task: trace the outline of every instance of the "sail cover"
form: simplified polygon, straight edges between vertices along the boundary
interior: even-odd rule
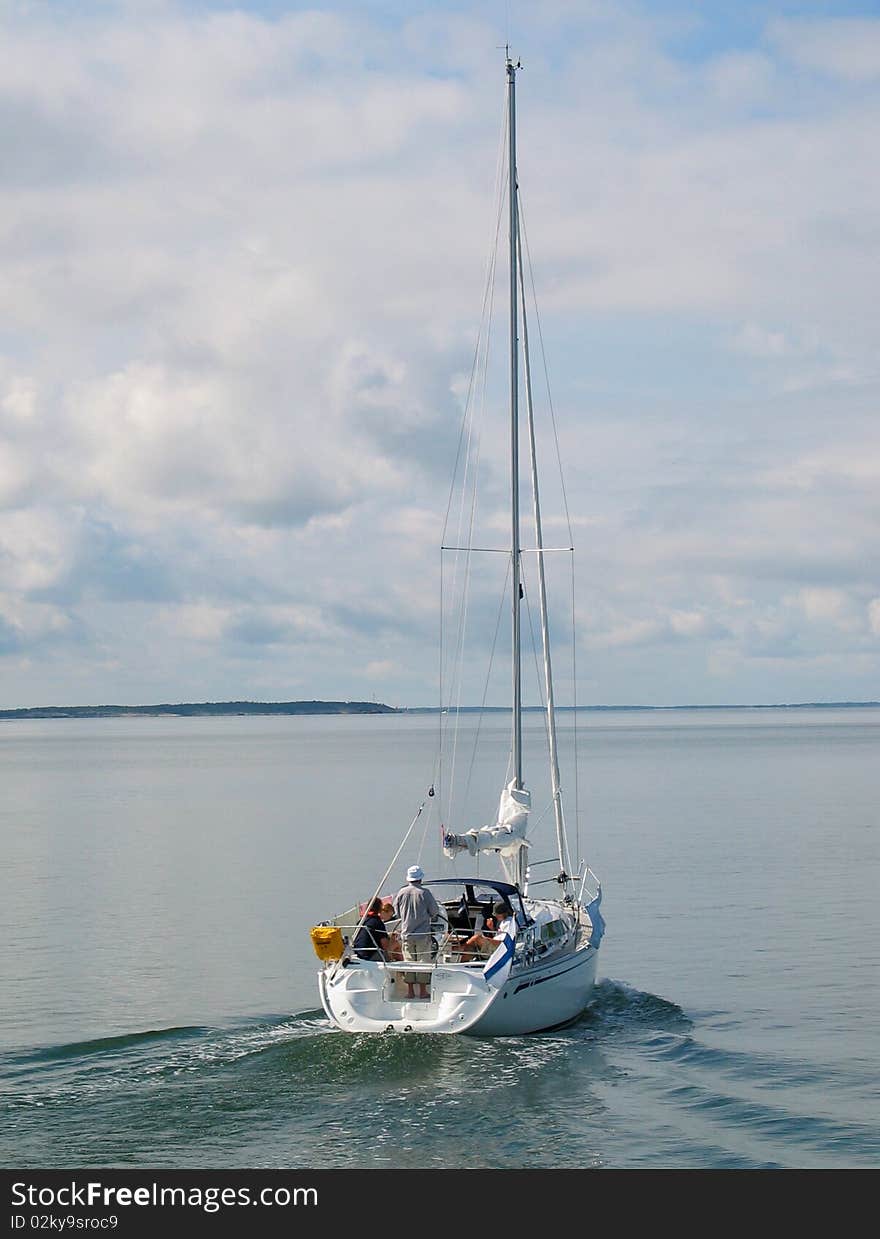
[[[518,788],[512,780],[501,792],[496,824],[471,829],[463,834],[444,832],[443,840],[444,854],[451,859],[459,852],[467,850],[472,857],[481,851],[493,851],[499,853],[503,861],[515,858],[523,847],[528,847],[526,837],[531,801],[530,792],[523,788]]]

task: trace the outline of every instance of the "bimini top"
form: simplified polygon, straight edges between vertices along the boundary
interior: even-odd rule
[[[446,885],[455,886],[476,886],[489,888],[508,898],[520,894],[518,886],[504,881],[480,877],[460,877],[458,878],[424,879],[423,885],[432,886]]]
[[[527,915],[525,907],[522,901],[522,895],[517,885],[501,880],[478,877],[462,877],[458,878],[425,879],[423,884],[431,887],[448,886],[459,889],[464,888],[467,899],[480,899],[479,895],[474,894],[475,889],[493,892],[494,896],[513,907],[518,906],[523,917]]]

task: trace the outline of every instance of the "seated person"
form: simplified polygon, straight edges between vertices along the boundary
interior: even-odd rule
[[[469,953],[466,957],[463,953],[463,958],[488,958],[496,948],[501,938],[500,929],[503,921],[514,914],[510,904],[499,900],[493,906],[492,913],[486,920],[482,930],[470,936],[464,944],[464,951]]]
[[[444,958],[451,960],[452,962],[464,960],[470,957],[471,953],[465,944],[468,937],[468,932],[460,930],[450,930],[442,940],[440,944],[440,952]]]
[[[388,936],[388,942],[385,949],[387,959],[397,961],[402,960],[403,956],[399,936],[396,932],[391,931]],[[395,918],[393,902],[389,899],[383,899],[379,914],[382,920],[387,923]]]
[[[384,906],[381,898],[377,896],[371,900],[364,920],[355,936],[352,949],[355,955],[362,959],[376,961],[390,958],[391,939],[381,913]]]

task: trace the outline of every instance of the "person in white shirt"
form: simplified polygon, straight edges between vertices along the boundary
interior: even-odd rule
[[[472,950],[477,950],[491,954],[503,937],[502,924],[508,918],[513,916],[513,910],[509,903],[497,900],[493,906],[492,916],[488,918],[482,930],[469,937],[464,945]]]

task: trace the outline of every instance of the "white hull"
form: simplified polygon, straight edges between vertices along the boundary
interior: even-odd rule
[[[492,989],[483,978],[481,968],[459,964],[422,965],[421,971],[430,987],[430,999],[406,999],[400,976],[403,966],[357,960],[323,969],[319,974],[319,991],[324,1009],[332,1023],[344,1031],[356,1033],[409,1032],[487,1036],[513,1036],[542,1031],[567,1023],[583,1012],[591,1000],[596,974],[597,950],[587,944],[574,951],[564,952],[530,966],[513,968],[502,988]]]
[[[518,1035],[546,1030],[567,1023],[581,1014],[589,1004],[595,983],[598,954],[594,948],[586,946],[572,953],[532,967],[521,973],[512,973],[496,1000],[486,1010],[482,1017],[466,1031],[475,1035],[496,1036]]]

